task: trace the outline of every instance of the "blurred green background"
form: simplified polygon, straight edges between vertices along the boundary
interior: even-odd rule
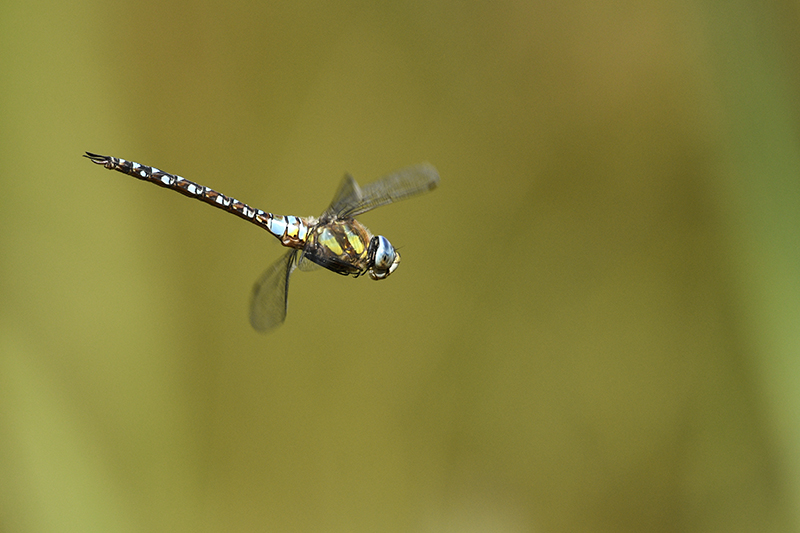
[[[0,6],[0,172],[3,198],[0,243],[0,530],[7,532],[93,531],[518,532],[797,531],[800,523],[800,57],[800,7],[796,1],[337,2],[11,2]],[[286,325],[267,337],[250,330],[246,312],[251,284],[284,251],[270,235],[228,214],[82,160],[84,150],[126,158],[184,176],[263,209],[285,214],[319,215],[347,170],[364,183],[406,165],[428,160],[439,168],[442,186],[431,194],[369,213],[360,220],[401,248],[404,263],[382,284],[321,271],[293,276]]]

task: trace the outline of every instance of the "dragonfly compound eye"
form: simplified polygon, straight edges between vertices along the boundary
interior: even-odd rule
[[[370,244],[370,251],[374,254],[371,261],[372,265],[369,271],[370,279],[379,280],[388,277],[397,267],[400,261],[400,255],[385,237],[381,236],[375,236]]]

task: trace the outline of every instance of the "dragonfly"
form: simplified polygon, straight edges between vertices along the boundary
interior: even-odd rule
[[[383,235],[374,235],[354,217],[381,206],[409,198],[436,188],[439,182],[438,172],[432,165],[425,163],[401,169],[361,187],[351,175],[345,174],[329,207],[318,217],[283,216],[255,209],[242,202],[179,176],[145,165],[115,157],[86,152],[84,156],[107,169],[118,171],[199,200],[249,221],[266,230],[290,250],[264,272],[252,289],[250,304],[250,322],[255,331],[266,332],[273,330],[285,321],[287,311],[289,279],[294,270],[309,271],[321,267],[342,275],[357,277],[367,274],[372,280],[383,280],[395,271],[400,262],[400,254]]]

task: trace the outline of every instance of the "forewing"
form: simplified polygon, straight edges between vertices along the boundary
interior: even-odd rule
[[[351,205],[346,205],[340,210],[336,214],[341,217],[353,217],[378,207],[402,200],[434,189],[439,184],[439,176],[437,171],[431,164],[423,163],[423,164],[407,167],[361,187],[360,198],[354,199]]]
[[[288,252],[280,259],[269,267],[254,285],[251,297],[250,314],[250,321],[253,328],[261,332],[267,332],[282,324],[286,318],[288,296],[289,278],[296,265],[296,259],[301,250],[293,250]]]
[[[360,188],[357,182],[350,174],[346,174],[342,180],[332,201],[329,207],[320,218],[320,222],[324,224],[333,219],[341,215],[341,213],[352,208],[360,203],[362,197]]]

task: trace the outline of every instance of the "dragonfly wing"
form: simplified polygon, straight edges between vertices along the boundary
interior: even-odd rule
[[[362,196],[361,190],[357,182],[350,174],[346,174],[342,180],[332,201],[329,207],[320,218],[320,222],[325,223],[339,216],[345,211],[360,203]]]
[[[261,332],[267,332],[282,324],[286,318],[288,295],[289,277],[296,266],[297,256],[301,251],[293,249],[288,252],[280,259],[268,268],[254,285],[251,297],[250,314],[250,321],[253,328]]]
[[[306,272],[310,272],[321,268],[320,265],[308,259],[308,257],[303,253],[297,261],[297,268],[301,271]]]
[[[404,168],[366,185],[361,188],[361,198],[353,205],[342,210],[339,215],[343,217],[353,217],[378,207],[402,200],[434,189],[439,184],[439,176],[437,170],[432,165],[426,163]]]

